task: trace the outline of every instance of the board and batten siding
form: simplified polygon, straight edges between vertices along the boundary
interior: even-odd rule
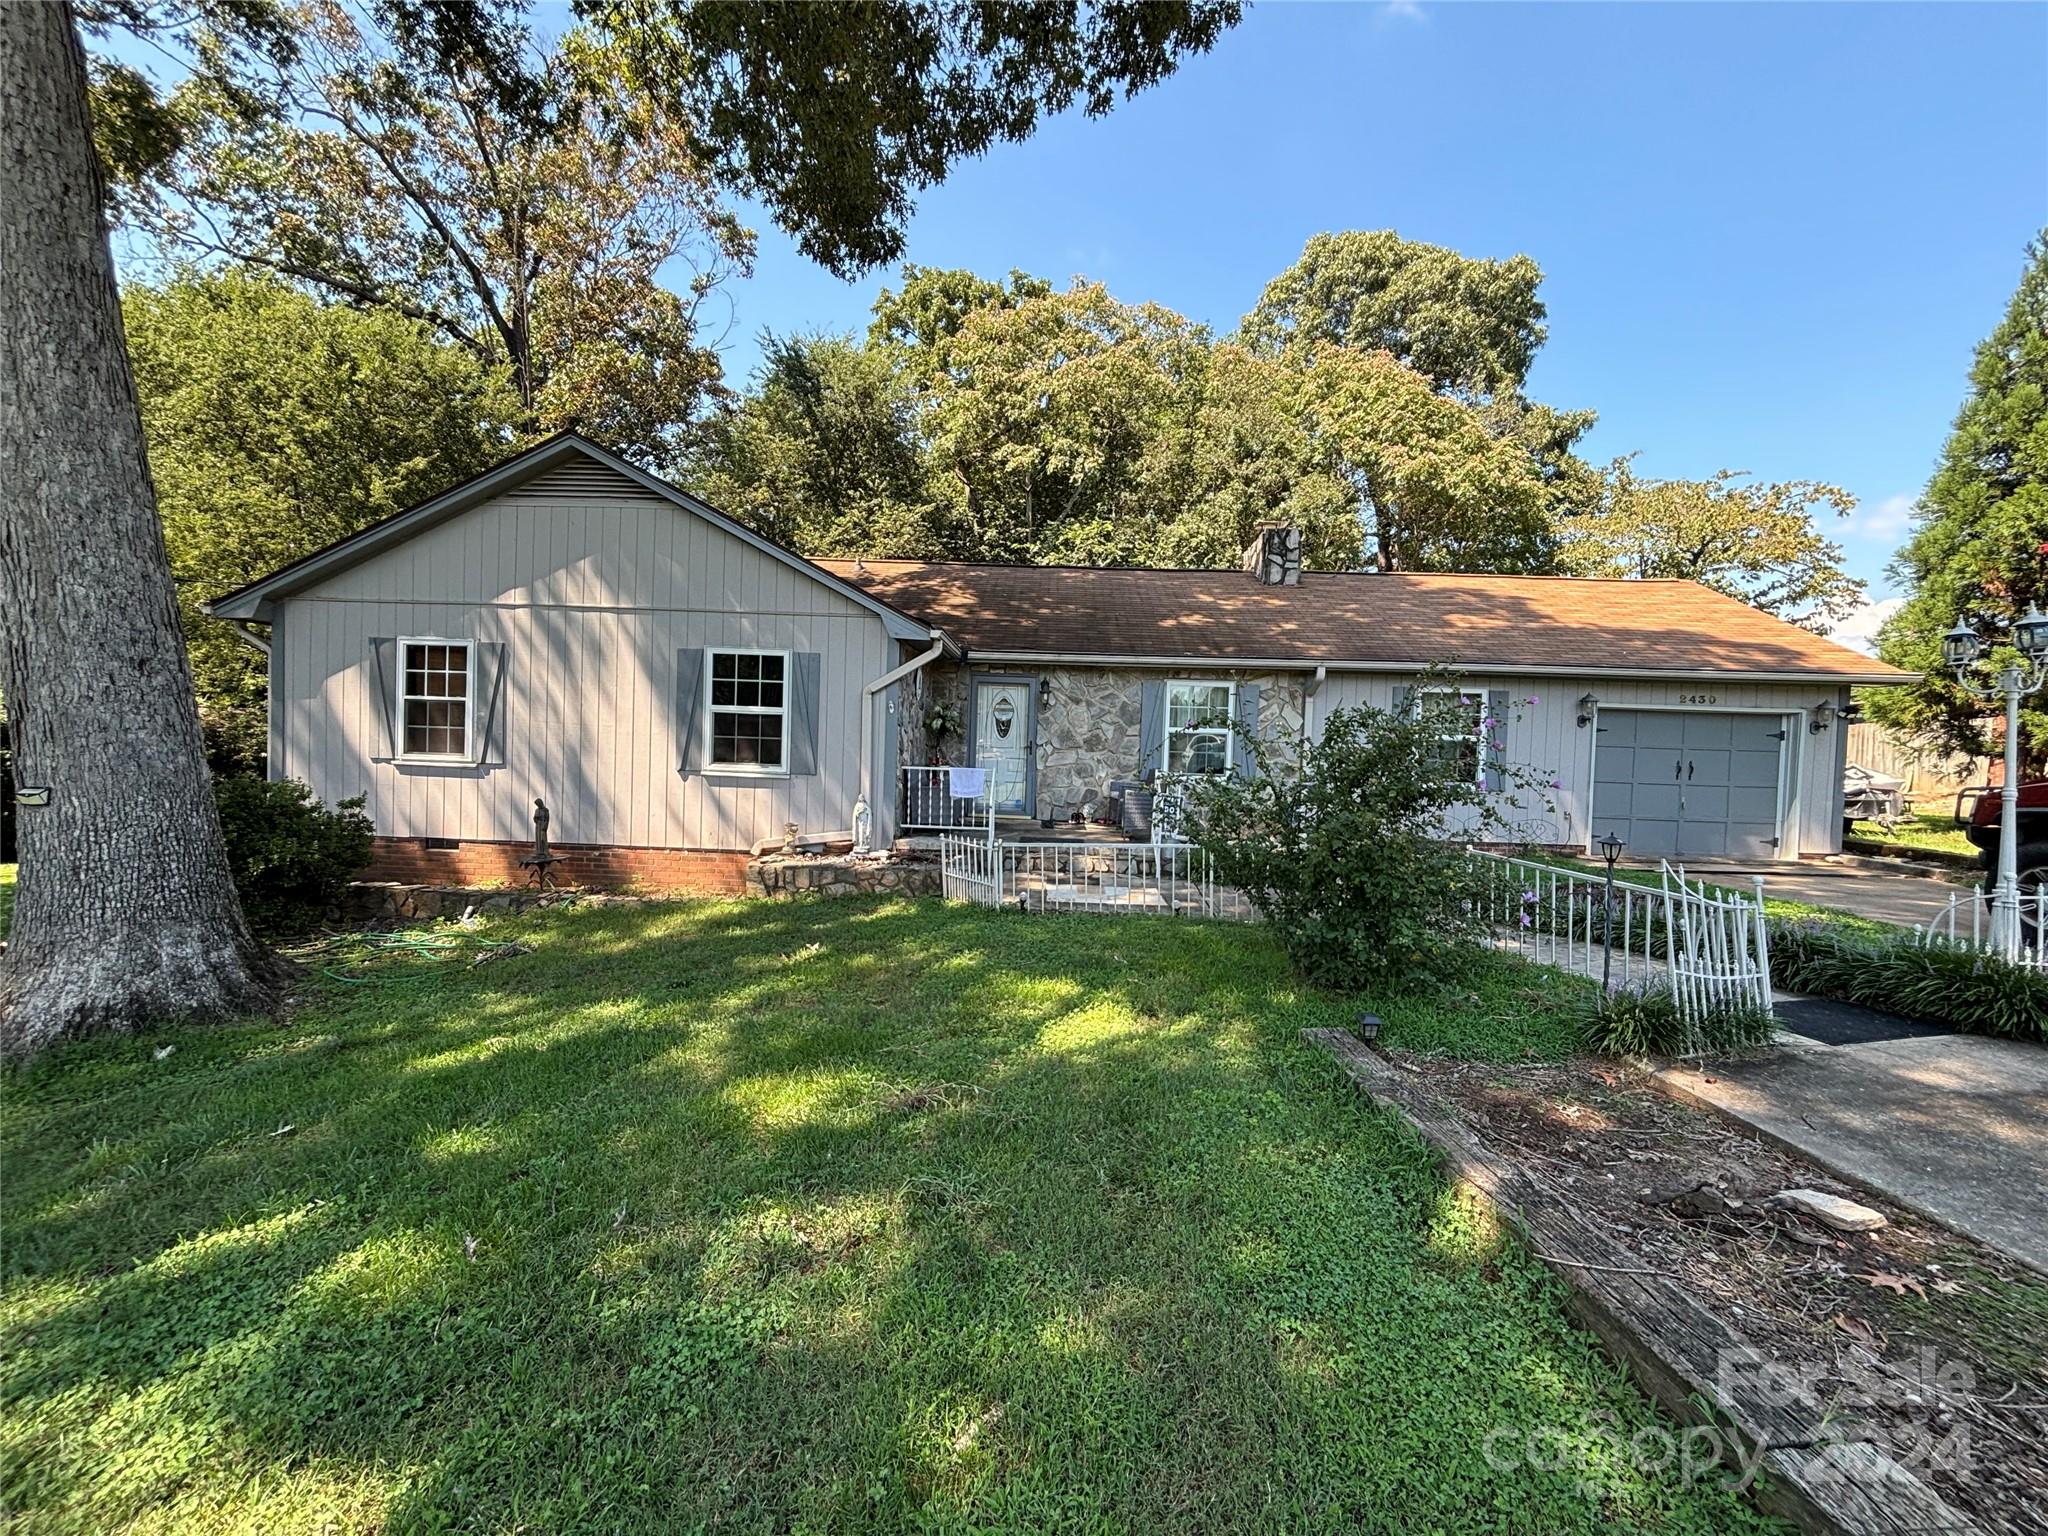
[[[282,753],[272,772],[302,779],[326,802],[364,793],[378,835],[489,840],[529,839],[534,798],[547,800],[556,842],[740,851],[796,822],[807,833],[849,830],[859,785],[860,715],[866,683],[895,666],[899,649],[874,611],[600,465],[555,469],[283,600],[273,633],[280,658],[274,726]],[[815,652],[821,657],[816,775],[762,777],[678,772],[678,651],[716,646]],[[504,644],[506,667],[491,755],[483,767],[386,762],[369,639],[424,635]],[[877,787],[877,838],[892,834],[891,795]],[[876,740],[894,722],[876,699]]]
[[[1577,726],[1578,699],[1591,692],[1605,709],[1676,708],[1702,712],[1764,710],[1789,716],[1781,858],[1839,852],[1843,729],[1839,722],[1818,733],[1808,730],[1812,708],[1820,702],[1847,703],[1847,690],[1832,684],[1774,684],[1587,677],[1470,675],[1459,681],[1468,690],[1504,690],[1511,701],[1503,731],[1504,756],[1534,772],[1555,809],[1519,813],[1530,841],[1584,847],[1589,839],[1596,725]],[[1397,691],[1414,687],[1414,675],[1331,672],[1311,702],[1310,735],[1318,736],[1331,711],[1363,704],[1391,710]]]

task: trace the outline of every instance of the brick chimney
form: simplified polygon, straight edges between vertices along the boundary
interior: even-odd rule
[[[1267,521],[1255,524],[1252,540],[1244,552],[1243,570],[1268,585],[1294,585],[1299,583],[1302,563],[1302,534],[1299,528],[1283,522]]]

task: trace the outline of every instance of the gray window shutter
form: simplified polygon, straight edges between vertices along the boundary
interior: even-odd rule
[[[373,760],[389,760],[397,756],[396,690],[398,679],[397,637],[369,637],[368,644],[370,653],[369,684],[373,692],[373,714],[381,722],[383,751],[380,758],[373,754]]]
[[[799,777],[818,774],[818,730],[821,669],[821,653],[794,653],[791,658],[792,670],[789,693],[790,712],[789,727],[790,773]]]
[[[1235,699],[1235,729],[1239,739],[1233,750],[1233,770],[1238,778],[1249,779],[1257,776],[1258,764],[1247,743],[1259,740],[1258,716],[1261,688],[1258,683],[1244,683],[1237,688]]]
[[[1163,770],[1166,705],[1166,686],[1164,682],[1144,682],[1140,689],[1140,746],[1137,776],[1142,780]]]
[[[1508,690],[1491,688],[1486,695],[1485,717],[1492,723],[1483,727],[1482,749],[1484,756],[1483,788],[1490,793],[1504,789],[1506,760],[1505,739],[1510,705]]]
[[[474,711],[471,761],[479,766],[491,761],[502,763],[504,759],[502,732],[498,726],[504,689],[506,646],[502,643],[480,642],[476,644],[475,673],[477,685],[477,699],[471,703]],[[498,735],[497,750],[492,751],[494,731]]]
[[[678,765],[681,773],[701,772],[704,768],[706,751],[703,726],[705,654],[703,648],[683,648],[678,651],[677,676]]]

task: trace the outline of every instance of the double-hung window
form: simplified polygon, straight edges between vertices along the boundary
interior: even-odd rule
[[[474,650],[469,642],[442,639],[410,638],[400,640],[400,716],[404,757],[465,760],[470,754],[470,722],[474,688]]]
[[[788,771],[788,710],[789,654],[783,651],[711,650],[706,652],[709,744],[706,760],[713,768],[755,773],[783,773]]]
[[[1486,731],[1486,695],[1482,692],[1452,689],[1423,689],[1417,696],[1417,708],[1440,727],[1433,755],[1446,771],[1472,784],[1482,782],[1484,758],[1483,741]]]
[[[1230,681],[1176,681],[1167,683],[1164,761],[1167,774],[1220,774],[1230,772],[1233,760],[1233,726],[1236,686]]]

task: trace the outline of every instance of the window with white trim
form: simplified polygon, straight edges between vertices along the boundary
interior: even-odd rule
[[[1232,724],[1235,707],[1235,684],[1228,681],[1176,681],[1167,683],[1164,764],[1167,774],[1223,774],[1231,770],[1234,749]]]
[[[714,767],[746,772],[779,773],[788,772],[788,711],[789,655],[785,651],[711,650],[706,654],[709,743],[705,761]]]
[[[432,638],[407,638],[400,641],[399,713],[402,733],[402,755],[412,758],[465,759],[470,755],[470,714],[474,692],[473,648],[469,642]]]
[[[1441,723],[1435,756],[1450,770],[1466,781],[1477,783],[1483,780],[1485,759],[1483,744],[1486,722],[1487,696],[1483,691],[1436,688],[1421,690],[1417,696],[1418,712],[1427,712]]]

